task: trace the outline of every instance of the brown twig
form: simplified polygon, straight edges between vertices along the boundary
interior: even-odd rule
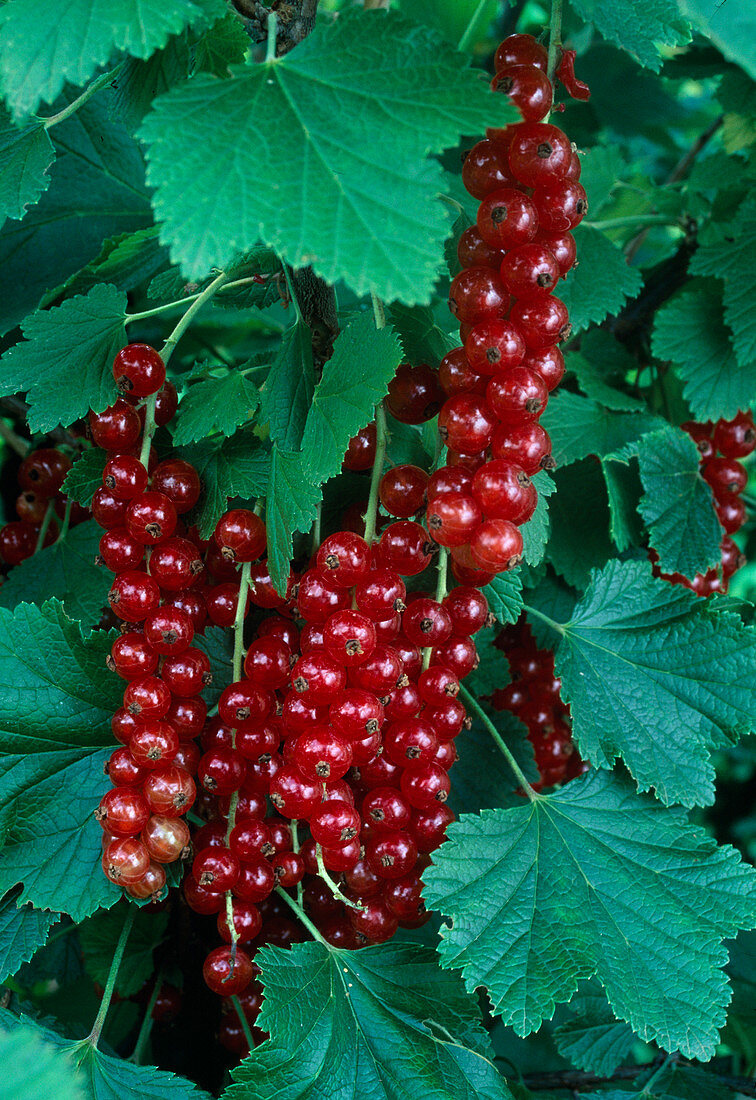
[[[283,56],[307,37],[314,28],[318,4],[318,0],[277,0],[268,8],[257,0],[232,0],[234,7],[241,17],[246,29],[252,40],[258,43],[266,41],[268,36],[268,18],[271,11],[276,17],[276,56]]]

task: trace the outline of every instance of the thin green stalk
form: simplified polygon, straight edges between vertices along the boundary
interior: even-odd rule
[[[534,802],[539,800],[539,795],[533,790],[508,747],[488,716],[475,698],[464,686],[460,686],[460,697],[470,709],[474,711],[483,723],[507,761],[530,801]]]
[[[31,447],[31,443],[22,439],[3,419],[0,419],[0,439],[23,459],[28,453]]]
[[[127,324],[156,316],[183,305],[190,304],[198,299],[203,292],[198,292],[192,295],[158,306],[148,310],[131,314],[127,314],[125,322]],[[254,277],[250,276],[228,282],[223,286],[222,290],[233,290],[254,283]]]
[[[289,268],[287,264],[283,262],[283,271],[289,295],[290,300],[294,308],[297,321],[301,322],[303,318]]]
[[[119,939],[115,949],[106,985],[99,1010],[90,1033],[85,1042],[96,1048],[100,1038],[111,1002],[118,974],[123,958],[128,939],[133,926],[137,910],[137,906],[129,905]]]
[[[283,888],[279,886],[276,891],[294,912],[303,925],[311,934],[315,940],[328,947],[329,945],[320,932],[307,915],[303,908]]]
[[[311,537],[311,552],[314,556],[320,545],[322,534],[322,500],[318,505],[315,519],[313,523]]]
[[[553,85],[555,73],[557,67],[559,50],[561,46],[562,0],[552,0],[549,31],[548,61],[547,68],[548,76]]]
[[[250,1026],[237,995],[232,995],[230,999],[236,1012],[238,1018],[249,1047],[251,1052],[255,1045]]]
[[[386,321],[385,308],[383,302],[376,294],[371,292],[371,297],[373,308],[376,327],[378,329],[383,329],[386,325]]]
[[[116,68],[102,75],[91,83],[73,102],[56,114],[44,120],[44,128],[48,129],[64,121],[72,115],[103,87],[115,79],[125,63],[121,62]]]
[[[51,522],[55,513],[54,508],[54,503],[51,499],[48,503],[45,514],[38,535],[38,537],[34,552],[36,554],[43,548],[44,542]]]
[[[563,636],[566,634],[566,624],[560,624],[537,609],[525,604],[523,606],[524,610],[540,619],[557,632]]]
[[[221,272],[197,297],[189,308],[179,321],[167,339],[160,353],[164,363],[167,365],[178,342],[197,314],[207,301],[211,300],[221,287],[230,282],[227,272]]]
[[[241,681],[244,653],[244,626],[246,614],[247,594],[250,586],[251,562],[243,562],[241,570],[239,592],[234,627],[234,641],[232,674],[234,683]],[[233,896],[230,890],[225,895],[226,916],[233,947],[238,943],[238,935],[233,918]],[[225,842],[227,847],[236,822],[236,809],[238,802],[238,790],[234,790],[230,798]],[[232,748],[236,748],[236,731],[234,728],[231,732]]]
[[[480,0],[467,25],[460,39],[457,47],[460,52],[465,52],[470,46],[473,36],[476,32],[479,19],[488,0]]]
[[[371,477],[370,493],[365,518],[365,539],[369,546],[373,542],[376,533],[377,513],[379,498],[379,488],[387,447],[387,423],[384,409],[382,403],[376,406],[376,452]]]
[[[292,852],[299,853],[300,849],[298,833],[298,822],[295,818],[289,822],[292,839]],[[297,884],[296,888],[297,892],[297,902],[301,907],[303,904],[303,885],[301,879]]]
[[[316,856],[318,868],[318,873],[328,887],[334,897],[348,907],[361,910],[365,907],[361,904],[357,903],[346,897],[340,889],[338,885],[331,877],[324,863],[321,846],[317,843],[316,848]]]
[[[435,598],[439,604],[447,594],[447,587],[448,550],[444,547],[439,547],[439,555],[437,565],[437,580]],[[422,664],[423,670],[429,668],[432,651],[432,646],[424,647]]]
[[[151,1033],[154,1021],[152,1015],[153,1011],[163,984],[163,972],[161,968],[156,978],[153,989],[147,1005],[133,1052],[128,1060],[138,1065],[140,1064]]]
[[[267,32],[266,59],[265,57],[266,64],[276,60],[276,41],[277,19],[275,12],[269,11],[268,15]]]
[[[62,542],[66,537],[69,529],[73,503],[73,500],[67,500],[65,510],[63,522],[59,533],[56,542]]]
[[[156,421],[155,416],[157,397],[156,393],[148,397],[145,408],[145,420],[142,445],[140,452],[140,461],[143,466],[148,469],[149,458],[152,442],[156,429]]]

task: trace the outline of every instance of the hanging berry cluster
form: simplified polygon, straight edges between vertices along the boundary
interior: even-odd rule
[[[88,512],[74,502],[68,502],[61,491],[64,480],[72,464],[69,455],[55,448],[41,448],[25,455],[17,474],[20,491],[15,505],[18,518],[0,527],[0,562],[12,567],[32,556],[38,549],[51,543],[57,537],[59,520],[64,527],[73,526],[88,518]]]
[[[515,625],[505,627],[498,635],[496,645],[506,654],[512,679],[507,686],[492,693],[491,704],[496,710],[506,710],[518,717],[528,729],[528,738],[533,746],[540,779],[534,786],[536,790],[562,783],[588,770],[573,745],[569,710],[560,697],[561,681],[555,674],[553,652],[538,648],[527,621],[523,616]]]
[[[457,253],[463,269],[452,281],[449,307],[460,323],[461,346],[449,352],[440,365],[439,376],[446,398],[439,415],[439,431],[448,448],[445,466],[434,474],[428,485],[427,526],[436,542],[450,548],[454,575],[463,583],[482,585],[519,562],[524,548],[520,528],[534,513],[537,495],[530,476],[552,465],[549,437],[538,421],[564,371],[564,359],[557,345],[570,334],[567,308],[552,292],[577,261],[572,231],[588,210],[577,153],[561,129],[542,121],[553,105],[546,50],[529,35],[512,35],[496,50],[494,87],[506,93],[520,109],[523,122],[492,131],[467,154],[463,167],[464,186],[480,202],[476,223],[461,235]]]
[[[126,681],[122,706],[112,718],[112,731],[122,746],[113,752],[106,769],[113,786],[102,799],[96,814],[104,830],[103,869],[108,878],[139,900],[159,896],[166,882],[165,866],[189,851],[190,831],[182,817],[196,798],[192,773],[198,753],[191,740],[202,728],[207,708],[198,695],[210,678],[207,655],[191,646],[195,628],[189,610],[173,603],[175,595],[190,584],[203,567],[194,543],[176,534],[180,515],[195,505],[201,488],[195,469],[178,459],[159,463],[149,472],[149,438],[143,455],[140,447],[145,411],[136,403],[155,394],[155,422],[168,423],[176,407],[176,391],[165,379],[165,367],[158,353],[146,345],[134,344],[120,350],[113,364],[114,379],[123,396],[101,414],[90,413],[89,426],[94,443],[108,452],[101,485],[91,502],[94,519],[106,530],[100,541],[98,560],[116,574],[108,597],[111,608],[122,624],[122,633],[113,643],[107,666]]]
[[[747,471],[739,460],[748,456],[756,449],[756,430],[751,410],[739,413],[731,420],[708,421],[704,423],[687,422],[681,426],[694,441],[700,453],[701,475],[712,489],[716,513],[725,533],[720,545],[721,565],[690,579],[679,573],[667,574],[661,572],[658,566],[656,556],[652,554],[654,574],[673,583],[680,584],[703,596],[716,592],[727,592],[730,580],[736,571],[745,564],[745,558],[732,537],[743,525],[746,519],[746,507],[742,495],[748,480]]]

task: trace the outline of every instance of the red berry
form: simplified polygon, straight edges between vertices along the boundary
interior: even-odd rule
[[[160,864],[172,863],[180,859],[189,855],[191,841],[189,828],[183,820],[159,815],[152,815],[142,831],[141,838],[152,860]]]
[[[140,622],[157,609],[160,601],[160,590],[155,581],[145,573],[129,570],[118,575],[115,579],[108,595],[108,600],[113,611],[117,616],[127,622],[135,623]]]
[[[246,776],[246,765],[244,759],[239,752],[232,748],[216,747],[205,753],[199,761],[197,773],[198,779],[205,789],[216,795],[226,795],[240,788]]]
[[[40,448],[27,455],[20,465],[17,476],[21,489],[34,493],[37,498],[44,499],[50,498],[60,491],[66,476],[72,465],[71,458],[54,448]]]
[[[522,536],[513,523],[504,519],[488,519],[479,527],[470,543],[470,549],[473,558],[480,568],[496,573],[510,569],[519,563],[522,557],[523,543]]]
[[[330,575],[326,576],[318,569],[307,570],[300,579],[297,595],[297,607],[302,618],[308,623],[323,624],[332,613],[350,606],[350,597],[347,585],[336,584],[332,574],[338,570],[335,566]],[[338,568],[341,568],[342,561],[340,557]]]
[[[357,740],[376,734],[381,729],[384,719],[384,709],[379,699],[371,692],[353,688],[349,688],[340,694],[331,704],[328,714],[331,722],[339,734],[349,741]]]
[[[232,562],[253,562],[264,552],[266,544],[266,534],[264,522],[254,512],[244,509],[235,509],[226,513],[219,521],[215,529],[214,538],[224,558]]]
[[[529,65],[546,72],[548,64],[548,54],[546,48],[535,40],[530,34],[511,34],[497,48],[494,60],[495,68],[497,72],[511,65]]]
[[[386,407],[395,419],[407,424],[421,424],[433,418],[437,413],[441,405],[442,395],[437,373],[425,364],[414,366],[404,363],[399,366],[395,376],[389,384],[386,400]]]
[[[438,765],[431,763],[424,763],[416,767],[403,771],[400,783],[402,793],[410,805],[417,809],[425,809],[437,802],[446,802],[450,788],[450,781],[447,773]]]
[[[555,126],[540,122],[524,122],[514,128],[509,148],[509,168],[519,182],[529,187],[535,187],[552,178],[564,176],[570,167],[572,155],[572,149],[569,141],[565,134]]]
[[[706,482],[710,485],[717,499],[724,499],[729,494],[739,494],[745,489],[748,479],[748,475],[744,466],[736,460],[726,457],[714,457],[705,461],[701,467],[701,474]]]
[[[480,266],[498,268],[505,254],[501,249],[493,248],[483,240],[476,225],[471,225],[461,233],[457,246],[457,257],[461,268]],[[505,186],[513,181],[500,181],[493,190],[499,187]],[[439,380],[443,386],[439,371]]]
[[[195,857],[192,866],[192,874],[199,884],[217,892],[224,892],[233,888],[237,881],[241,870],[240,863],[236,855],[227,848],[213,846],[200,850]]]
[[[435,495],[429,505],[426,520],[431,537],[440,545],[447,547],[464,545],[468,542],[482,521],[483,517],[479,506],[472,495],[452,492]]]
[[[406,588],[398,573],[391,569],[380,568],[372,570],[355,588],[355,600],[358,609],[374,622],[384,622],[393,618],[396,613],[404,609],[404,602],[406,595]]]
[[[102,536],[99,543],[99,558],[95,560],[97,564],[104,564],[111,572],[118,573],[134,570],[141,564],[144,556],[144,547],[139,543],[123,528],[115,528],[105,532]]]
[[[372,692],[380,697],[397,687],[404,673],[402,662],[396,651],[390,646],[383,643],[378,643],[370,657],[360,665],[350,671],[350,684],[365,691]]]
[[[349,918],[355,931],[369,943],[382,943],[390,939],[398,929],[398,921],[382,899],[377,897],[371,897],[365,901],[363,909],[349,909]]]
[[[221,720],[229,726],[238,729],[244,726],[250,726],[266,718],[271,711],[272,699],[270,693],[249,680],[242,680],[227,687],[221,695],[218,704],[218,709]]]
[[[310,829],[314,840],[326,848],[345,844],[358,836],[360,829],[360,818],[355,809],[346,802],[328,799],[311,814],[310,821]]]
[[[418,512],[423,506],[428,479],[428,473],[414,465],[406,464],[394,467],[383,475],[379,485],[379,498],[382,505],[389,514],[399,518],[409,518]]]
[[[375,422],[371,422],[357,433],[350,441],[343,460],[343,469],[356,472],[363,471],[371,468],[374,462],[377,442],[377,432]]]
[[[473,494],[485,516],[489,519],[502,519],[509,520],[519,526],[531,518],[536,507],[537,493],[530,479],[521,468],[503,460],[494,460],[487,463],[476,472],[473,481]]]
[[[247,650],[244,665],[245,676],[255,684],[265,689],[274,690],[285,686],[290,678],[292,663],[292,652],[289,646],[279,638],[269,635],[252,642]]]
[[[193,803],[196,795],[196,787],[190,774],[178,765],[174,764],[152,771],[144,783],[144,795],[153,813],[171,817],[179,817],[186,813]]]
[[[412,644],[420,647],[435,646],[447,640],[453,631],[451,617],[443,606],[435,600],[427,597],[421,597],[412,601],[403,615],[403,630],[407,638]]]
[[[485,625],[488,617],[488,603],[485,596],[477,589],[472,587],[461,586],[453,589],[443,600],[443,605],[451,617],[454,632],[461,636],[471,636]]]
[[[243,950],[232,946],[215,948],[206,958],[203,967],[203,976],[206,983],[211,990],[221,996],[232,996],[243,992],[255,974],[249,955]]]
[[[129,451],[137,442],[141,433],[141,422],[137,413],[123,398],[119,398],[114,405],[99,413],[89,412],[89,427],[94,443],[102,449],[113,452]]]
[[[512,369],[504,376],[492,379],[487,389],[486,398],[487,405],[501,422],[517,424],[537,419],[545,408],[548,398],[548,391],[542,379],[526,367],[521,366]]]
[[[738,412],[735,417],[728,421],[722,419],[718,421],[714,427],[713,436],[714,445],[725,457],[733,459],[743,458],[751,454],[756,446],[756,434],[752,411]]]
[[[147,487],[148,475],[147,471],[138,458],[125,454],[118,454],[109,459],[104,468],[103,475],[103,486],[119,499],[131,500],[141,495]]]
[[[171,536],[176,528],[177,516],[172,502],[162,493],[148,491],[129,503],[125,516],[125,526],[135,540],[145,545],[154,545]]]
[[[731,535],[738,531],[746,521],[746,509],[744,501],[740,497],[729,494],[715,503],[715,511],[726,534]]]
[[[551,455],[551,441],[546,431],[535,420],[520,424],[505,424],[495,430],[491,444],[491,452],[494,459],[507,460],[522,468],[527,475],[532,475],[542,469],[552,469],[555,464]]]
[[[181,515],[190,510],[198,501],[201,487],[199,477],[195,468],[189,463],[183,460],[174,458],[165,460],[156,466],[152,474],[152,489],[162,493],[172,501],[177,514]]]
[[[438,740],[432,727],[421,717],[414,717],[391,723],[384,732],[384,752],[388,760],[399,768],[431,761],[438,747]]]
[[[424,809],[416,810],[413,814],[408,830],[414,839],[419,851],[423,853],[429,853],[437,849],[444,840],[447,827],[454,819],[454,814],[446,804],[437,802]]]
[[[143,633],[129,632],[119,636],[114,642],[111,648],[111,653],[107,661],[108,668],[127,680],[131,680],[154,672],[158,663],[158,655],[151,647]]]
[[[509,306],[509,296],[497,272],[487,267],[471,267],[460,272],[452,282],[449,295],[449,309],[460,322],[473,325],[488,319],[501,317]]]
[[[164,766],[170,763],[175,756],[179,745],[178,733],[167,722],[156,719],[144,719],[131,737],[129,743],[129,749],[135,761],[141,766],[150,770]]]
[[[351,532],[343,531],[326,538],[319,548],[317,556],[317,566],[323,576],[339,588],[350,588],[364,579],[370,569],[370,548],[363,538]]]
[[[400,878],[412,870],[417,860],[418,852],[415,842],[409,833],[396,830],[380,834],[365,845],[365,858],[370,868],[380,877],[388,880]]]
[[[147,850],[142,842],[132,837],[113,839],[106,848],[102,858],[102,867],[107,877],[117,885],[127,886],[137,882],[143,877],[150,865],[150,858]]]
[[[577,257],[576,244],[573,236],[569,232],[551,233],[539,230],[534,243],[546,249],[550,252],[557,264],[560,276],[564,276],[575,266]]]
[[[509,321],[490,319],[473,326],[465,342],[464,351],[470,366],[481,375],[492,376],[503,372],[511,367],[516,366],[523,360],[526,350],[524,341],[517,330]]]
[[[533,202],[538,213],[540,229],[545,232],[556,233],[568,232],[576,227],[585,216],[588,210],[587,196],[580,182],[563,178],[547,180],[536,188],[533,194]]]
[[[169,655],[181,653],[189,647],[194,637],[194,628],[190,617],[184,610],[170,606],[164,606],[156,609],[145,618],[144,627],[144,637],[156,654]]]
[[[378,552],[381,562],[387,567],[404,576],[415,576],[426,568],[431,559],[432,546],[429,542],[424,528],[415,522],[404,520],[393,523],[385,529],[378,543]]]
[[[538,229],[538,214],[533,201],[521,191],[513,187],[506,187],[490,193],[480,204],[477,214],[477,227],[483,240],[494,249],[511,249],[532,241]],[[467,320],[458,313],[460,320]]]
[[[165,366],[161,357],[154,349],[145,344],[133,343],[123,348],[116,354],[113,364],[113,377],[120,392],[138,398],[147,397],[157,392],[164,385],[166,373]]]
[[[250,902],[234,899],[232,903],[232,921],[237,940],[241,943],[248,943],[254,940],[260,932],[262,925],[262,918],[256,906]],[[225,943],[229,944],[233,942],[232,932],[228,919],[228,912],[224,906],[218,914],[217,921],[218,934]]]
[[[180,653],[165,657],[161,667],[161,677],[173,695],[182,698],[189,698],[198,694],[212,683],[209,659],[204,652],[194,647],[189,647]]]
[[[458,347],[451,350],[443,359],[439,368],[439,380],[445,395],[448,397],[467,392],[483,393],[488,380],[487,376],[481,375],[471,367],[462,347]]]
[[[466,455],[475,455],[489,447],[496,424],[496,420],[484,397],[474,394],[459,394],[445,401],[439,416],[439,432],[442,439],[450,449]],[[489,385],[496,383],[500,380],[495,377]],[[522,368],[512,368],[517,371]],[[512,372],[507,372],[506,377]]]
[[[462,168],[462,181],[467,191],[477,199],[483,199],[492,192],[513,185],[514,180],[509,169],[507,145],[491,140],[484,140],[477,143],[465,156]]]
[[[358,665],[369,657],[375,648],[377,641],[375,626],[368,617],[356,611],[347,609],[335,613],[325,622],[323,633],[323,643],[329,656],[344,668]]]
[[[101,800],[95,814],[103,829],[117,837],[132,837],[138,835],[146,823],[150,815],[150,808],[144,795],[137,789],[130,787],[115,787],[107,792]]]
[[[531,65],[509,65],[497,70],[497,74],[491,84],[492,90],[505,94],[516,106],[526,121],[538,122],[546,116],[551,109],[553,100],[553,91],[551,83],[545,72]]]
[[[285,766],[279,770],[270,783],[270,798],[279,813],[291,819],[309,818],[321,802],[321,784],[306,777],[294,766]]]

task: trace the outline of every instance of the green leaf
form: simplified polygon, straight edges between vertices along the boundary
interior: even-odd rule
[[[586,191],[591,218],[612,201],[613,193],[630,174],[626,158],[622,150],[616,145],[598,145],[581,151],[581,174],[580,181]]]
[[[233,680],[233,632],[224,628],[212,626],[206,628],[201,636],[195,637],[194,644],[200,649],[207,654],[210,661],[211,671],[213,678],[211,686],[203,690],[203,697],[210,706],[216,705],[223,691]]]
[[[260,1045],[231,1073],[236,1083],[226,1088],[222,1100],[261,1100],[290,1098],[363,1097],[373,1100],[417,1100],[417,1096],[452,1096],[459,1100],[507,1100],[511,1094],[488,1058],[488,1043],[473,1000],[466,995],[458,978],[439,970],[433,952],[417,945],[393,942],[355,952],[336,950],[317,942],[294,944],[288,951],[267,946],[257,953],[265,995],[258,1025],[273,1037]]]
[[[250,44],[250,40],[240,20],[235,13],[229,12],[201,35],[196,44],[194,53],[196,70],[210,73],[219,77],[227,77],[231,75],[230,67],[243,61]]]
[[[194,23],[223,14],[222,6],[215,0],[169,0],[166,4],[152,0],[75,0],[64,7],[51,0],[10,0],[4,9],[0,34],[0,70],[5,96],[16,118],[34,113],[41,102],[52,104],[67,82],[79,87],[87,82],[101,65],[106,65],[117,50],[144,59],[165,45],[169,37]]]
[[[82,1091],[68,1096],[53,1089],[50,1094],[57,1100],[119,1100],[132,1096],[144,1100],[210,1100],[209,1094],[202,1091],[192,1082],[150,1066],[136,1065],[118,1057],[106,1054],[87,1041],[69,1040],[25,1017],[19,1019],[6,1009],[0,1009],[0,1028],[4,1034],[12,1034],[21,1026],[31,1029],[58,1052],[56,1056],[65,1065],[72,1063],[78,1068],[77,1080],[81,1082]],[[33,1100],[38,1100],[42,1093],[36,1093]]]
[[[102,475],[107,458],[107,454],[98,447],[94,447],[83,452],[76,460],[66,476],[62,489],[67,498],[80,504],[85,507],[90,507],[94,493],[102,484]]]
[[[597,575],[565,626],[556,655],[557,675],[562,676],[562,698],[571,705],[574,737],[582,755],[598,767],[610,767],[620,755],[642,791],[654,787],[661,800],[685,805],[708,804],[713,800],[714,769],[709,756],[713,746],[723,744],[752,728],[756,709],[756,630],[744,626],[735,612],[713,610],[687,590],[652,577],[647,562],[611,562]]]
[[[164,48],[143,59],[132,57],[126,59],[117,77],[114,91],[111,100],[111,109],[113,117],[121,121],[131,133],[135,133],[156,97],[165,93],[189,75],[191,57],[189,45],[184,36],[170,38]]]
[[[442,330],[436,323],[431,308],[420,306],[407,306],[395,301],[388,309],[389,318],[400,340],[406,360],[415,365],[425,363],[435,366],[458,343],[453,336]]]
[[[592,568],[602,566],[614,554],[609,535],[609,518],[607,490],[599,464],[590,458],[555,472],[556,493],[550,505],[551,528],[547,556],[554,569],[570,584],[582,588],[587,582]]]
[[[350,439],[375,416],[375,405],[382,400],[402,358],[402,350],[396,335],[390,328],[377,329],[372,314],[363,312],[335,339],[333,355],[324,366],[322,378],[315,389],[311,407],[308,413],[302,440],[303,466],[314,483],[321,484],[339,472]]]
[[[0,224],[7,218],[21,220],[30,206],[37,202],[42,194],[50,185],[49,169],[55,158],[55,150],[42,120],[34,120],[21,128],[14,126],[4,108],[0,107]]]
[[[266,499],[266,523],[268,539],[268,564],[270,575],[278,592],[284,592],[288,581],[294,533],[308,531],[314,522],[321,497],[321,490],[310,482],[302,454],[283,451],[274,444],[270,472],[270,477]]]
[[[602,456],[621,449],[626,444],[641,438],[644,433],[663,426],[664,420],[647,413],[625,413],[613,411],[588,398],[562,390],[551,396],[541,421],[552,438],[552,454],[559,468],[591,455]]]
[[[20,222],[7,221],[0,231],[0,263],[3,273],[3,294],[0,300],[0,333],[8,332],[41,303],[42,296],[62,285],[100,253],[105,239],[144,228],[152,220],[144,180],[144,161],[140,150],[123,126],[109,119],[107,101],[98,95],[78,109],[69,119],[50,130],[57,157],[50,170],[51,185]]]
[[[124,233],[105,241],[99,254],[66,284],[67,295],[86,293],[99,282],[109,283],[120,290],[131,291],[145,280],[150,279],[168,264],[167,250],[159,243],[157,227],[152,227],[130,233]]]
[[[26,391],[29,404],[28,422],[31,432],[47,432],[61,424],[65,427],[87,414],[90,408],[99,413],[117,397],[112,372],[112,362],[116,353],[125,343],[126,295],[107,285],[97,285],[85,296],[69,299],[54,309],[37,311],[22,324],[25,340],[9,349],[2,358],[4,368],[0,396]]]
[[[521,612],[523,604],[522,589],[522,582],[519,572],[517,570],[498,575],[481,590],[488,600],[489,610],[501,624],[512,624],[516,622]]]
[[[637,461],[633,458],[622,462],[604,458],[601,463],[607,494],[610,515],[609,534],[617,549],[622,552],[641,543],[643,527],[638,511],[642,488]]]
[[[623,412],[646,411],[645,402],[618,389],[616,385],[627,385],[631,373],[637,374],[638,366],[637,360],[609,333],[601,329],[594,329],[581,339],[580,351],[567,354],[567,368],[575,373],[580,386],[586,396],[609,410]]]
[[[737,359],[741,367],[753,371],[756,358],[756,318],[754,314],[751,290],[752,285],[751,262],[756,243],[756,199],[749,197],[740,207],[735,221],[727,226],[712,223],[701,236],[700,246],[691,260],[690,269],[691,274],[710,275],[724,280],[724,295],[725,319],[734,335],[734,346]]]
[[[508,761],[479,717],[473,713],[471,730],[463,729],[455,740],[458,756],[450,775],[452,787],[448,802],[456,814],[522,804],[522,795],[517,792],[520,785]],[[511,713],[480,703],[528,780],[534,783],[538,781],[539,775],[535,762],[533,745],[528,739],[526,726]],[[502,655],[502,668],[507,671],[507,663]],[[509,679],[508,672],[501,681]]]
[[[0,980],[4,981],[10,976],[16,974],[22,964],[29,961],[39,948],[45,944],[51,927],[60,920],[60,913],[37,909],[28,904],[18,905],[18,891],[10,891],[0,901]]]
[[[685,290],[666,303],[657,313],[652,340],[652,349],[655,356],[673,363],[676,373],[684,384],[683,392],[694,416],[700,420],[730,418],[740,409],[748,406],[756,388],[756,359],[749,365],[739,366],[732,348],[731,335],[722,318],[723,306],[721,294],[716,287],[694,280]]]
[[[129,934],[122,964],[119,970],[115,988],[118,995],[125,998],[135,996],[154,973],[153,951],[165,938],[168,922],[168,913],[139,909],[135,914],[133,926]],[[127,915],[133,906],[124,900],[109,910],[101,910],[90,917],[80,925],[78,933],[85,961],[86,971],[96,983],[105,986],[113,959],[113,948],[121,933]]]
[[[681,430],[668,426],[644,437],[639,444],[640,477],[645,491],[640,503],[639,510],[649,529],[651,546],[658,552],[661,572],[670,573],[678,572],[690,578],[719,564],[721,559],[720,543],[724,533],[714,510],[711,488],[700,475],[700,454],[693,440]]]
[[[483,38],[491,22],[496,16],[498,12],[496,0],[454,0],[440,3],[436,0],[400,0],[399,9],[410,18],[434,28],[448,40],[456,45],[468,29],[469,24],[473,23],[471,44]]]
[[[390,302],[398,298],[410,304],[428,301],[442,259],[448,216],[436,197],[442,189],[442,167],[427,156],[457,143],[461,135],[516,120],[514,108],[493,96],[482,76],[462,66],[458,54],[429,31],[408,23],[397,13],[346,11],[334,22],[323,21],[297,49],[272,62],[234,67],[229,81],[203,74],[158,100],[140,132],[148,147],[148,180],[155,189],[154,206],[175,260],[189,276],[201,276],[212,266],[225,266],[235,253],[262,238],[294,267],[309,265],[330,283],[342,279],[359,295],[373,291]],[[334,140],[331,112],[338,102],[339,141]],[[238,182],[242,178],[254,201],[241,203]],[[307,165],[305,171],[291,172],[291,164]]]
[[[580,979],[598,975],[617,1018],[628,1021],[641,1038],[704,1061],[714,1054],[729,997],[722,939],[741,927],[752,927],[755,918],[756,874],[730,846],[717,847],[715,840],[687,822],[682,811],[665,808],[649,796],[637,795],[628,779],[598,771],[584,775],[553,794],[517,808],[466,816],[449,827],[447,841],[434,853],[432,866],[424,873],[426,903],[448,915],[454,923],[441,926],[441,965],[461,969],[469,991],[485,985],[494,1010],[521,1035],[537,1030],[558,1003],[571,999]]]
[[[0,591],[0,606],[13,610],[21,603],[40,604],[51,597],[60,600],[68,617],[78,619],[86,626],[94,627],[99,621],[103,610],[107,605],[107,595],[113,576],[103,567],[94,564],[102,531],[93,521],[83,523],[68,531],[65,538],[44,549],[11,570]]]
[[[192,513],[193,520],[197,524],[201,539],[210,537],[220,517],[226,509],[228,499],[235,496],[246,498],[256,498],[266,495],[271,460],[269,451],[261,445],[257,437],[248,432],[239,431],[229,438],[208,440],[182,448],[180,456],[193,463],[199,475],[202,487],[201,498]]]
[[[230,437],[238,427],[250,420],[261,399],[255,385],[246,379],[241,371],[235,370],[221,378],[214,378],[192,385],[182,397],[173,442],[178,446],[203,439],[215,433]]]
[[[551,477],[544,471],[539,471],[533,476],[532,480],[538,492],[538,498],[534,515],[520,529],[523,540],[523,557],[526,563],[532,566],[537,566],[543,560],[547,544],[549,539],[550,523],[548,499],[555,491],[556,487]]]
[[[70,1056],[62,1055],[56,1047],[43,1039],[40,1030],[29,1023],[17,1023],[11,1028],[0,1031],[0,1057],[4,1065],[2,1090],[5,1096],[14,1100],[38,1100],[42,1097],[53,1097],[57,1100],[85,1100],[86,1094],[82,1077]]]
[[[680,9],[707,38],[714,43],[726,58],[742,66],[752,79],[756,80],[756,18],[751,0],[728,0],[726,5],[712,5],[706,0],[680,0]]]
[[[579,263],[557,286],[557,295],[568,308],[573,332],[578,332],[620,311],[626,300],[635,296],[642,286],[642,276],[638,269],[629,267],[622,252],[604,233],[590,226],[580,226],[574,232]]]
[[[465,685],[475,697],[485,697],[509,683],[510,679],[508,663],[501,649],[496,647],[496,634],[492,628],[485,628],[477,632],[474,639],[478,658],[478,666],[466,677]]]
[[[598,0],[574,0],[573,6],[581,18],[586,22],[594,24],[603,37],[619,46],[644,66],[657,72],[661,69],[664,53],[660,47],[677,47],[690,41],[690,30],[686,20],[681,18],[678,6],[673,0],[614,0],[610,6]]]
[[[92,813],[107,788],[103,765],[113,746],[109,720],[120,704],[120,682],[106,670],[105,661],[112,639],[104,630],[83,636],[79,624],[67,619],[60,604],[53,600],[40,607],[21,603],[13,612],[0,608],[0,682],[9,686],[4,697],[0,759],[0,829],[6,841],[0,856],[0,888],[3,892],[20,881],[25,885],[21,898],[38,906],[68,913],[78,922],[99,906],[112,904],[119,892],[99,871],[102,832]],[[92,874],[70,874],[70,867],[91,868]]]
[[[313,398],[315,381],[312,353],[312,332],[304,322],[299,321],[283,333],[275,359],[261,391],[260,423],[269,425],[271,439],[283,448],[292,450],[300,447],[307,417]]]
[[[628,1024],[616,1019],[607,1001],[606,995],[596,979],[584,984],[570,1003],[565,1020],[554,1032],[554,1037],[559,1053],[583,1070],[601,1077],[610,1077],[630,1052],[635,1039],[634,1033]]]

